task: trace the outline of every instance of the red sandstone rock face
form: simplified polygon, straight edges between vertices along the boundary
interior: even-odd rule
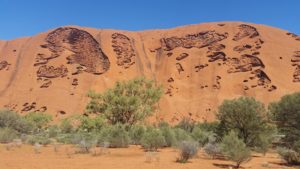
[[[86,72],[97,74],[101,74],[107,71],[109,68],[110,63],[106,55],[102,51],[99,46],[99,43],[95,40],[93,36],[88,33],[88,32],[74,28],[66,27],[64,28],[59,28],[55,30],[48,34],[48,35],[45,41],[49,43],[43,46],[47,48],[53,53],[48,57],[41,57],[45,60],[53,59],[54,58],[59,57],[64,50],[68,50],[75,53],[67,57],[68,64],[79,64],[86,67]]]
[[[174,49],[178,47],[189,48],[194,48],[192,47],[201,48],[214,44],[216,42],[220,41],[227,38],[227,34],[221,34],[214,31],[207,31],[205,32],[200,32],[196,34],[187,34],[186,36],[182,37],[173,37],[165,38],[161,39],[162,47],[165,50],[169,51]]]
[[[126,36],[122,34],[118,33],[114,33],[113,35],[112,33],[112,46],[117,56],[117,65],[120,66],[121,66],[126,69],[127,68],[128,68],[135,63],[135,57],[136,55],[131,42],[129,38]]]
[[[60,119],[72,114],[84,112],[85,105],[90,100],[85,96],[90,89],[101,92],[111,87],[117,80],[127,80],[139,76],[144,76],[155,81],[159,85],[164,87],[164,95],[159,104],[159,109],[150,120],[165,120],[176,124],[181,118],[187,116],[196,121],[214,120],[214,112],[224,99],[232,99],[243,95],[255,97],[266,104],[272,101],[279,99],[282,95],[299,90],[300,74],[300,42],[296,39],[300,36],[285,31],[265,26],[245,23],[231,23],[209,23],[176,28],[168,30],[159,30],[136,32],[109,30],[98,30],[89,28],[71,27],[63,27],[29,38],[19,39],[7,42],[0,41],[0,106],[22,113],[33,111],[45,111]]]

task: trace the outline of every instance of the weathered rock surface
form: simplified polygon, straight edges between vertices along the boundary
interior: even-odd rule
[[[151,30],[136,32],[86,28],[71,26],[63,27],[45,32],[29,38],[22,38],[10,41],[0,41],[0,107],[10,109],[22,113],[34,111],[44,111],[51,114],[58,119],[77,113],[83,113],[86,105],[89,100],[86,95],[89,90],[102,92],[111,87],[119,80],[128,80],[135,77],[144,76],[155,81],[156,85],[162,85],[164,89],[164,94],[158,105],[159,109],[149,120],[165,120],[176,124],[182,117],[188,117],[197,121],[210,121],[215,119],[214,112],[224,99],[230,99],[242,96],[251,96],[266,104],[276,100],[288,93],[299,91],[300,79],[300,47],[299,36],[286,31],[262,25],[237,22],[222,22],[185,26],[167,30]]]

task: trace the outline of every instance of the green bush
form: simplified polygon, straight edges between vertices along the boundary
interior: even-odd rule
[[[34,135],[28,136],[27,140],[26,141],[27,143],[33,145],[37,144],[44,145],[44,146],[50,144],[51,142],[50,138],[43,134],[38,134],[40,135]]]
[[[198,151],[198,143],[194,141],[184,141],[179,144],[180,152],[180,156],[177,160],[177,162],[184,163],[186,163],[188,160],[196,155]]]
[[[130,127],[129,133],[132,143],[136,145],[141,143],[141,140],[145,131],[146,130],[144,126],[140,125],[134,125]]]
[[[24,117],[25,120],[32,125],[34,130],[38,132],[42,129],[44,129],[48,127],[49,122],[53,121],[52,120],[52,116],[48,114],[40,112],[31,112],[27,114]]]
[[[210,137],[214,135],[212,134],[214,133],[206,131],[201,128],[197,126],[197,127],[194,128],[191,134],[192,138],[199,143],[199,144],[202,148],[206,143],[208,143]]]
[[[130,140],[128,132],[125,130],[125,126],[120,124],[116,124],[111,128],[110,135],[109,139],[110,147],[115,148],[121,148],[128,147]]]
[[[147,80],[144,78],[137,78],[132,80],[120,82],[116,82],[115,86],[111,89],[109,89],[102,94],[99,94],[92,91],[87,94],[91,99],[87,106],[87,112],[96,113],[104,113],[107,119],[113,124],[119,123],[132,125],[139,121],[143,120],[147,117],[153,113],[156,108],[156,104],[159,100],[163,93],[162,88],[160,87],[156,87],[153,81]]]
[[[10,128],[0,128],[0,143],[8,143],[12,141],[18,137],[17,132],[14,130]]]
[[[174,131],[177,142],[179,143],[183,141],[192,140],[192,136],[191,138],[190,133],[185,130],[184,130],[180,128],[174,128],[173,131]]]
[[[62,120],[59,126],[60,129],[62,133],[70,133],[74,132],[75,128],[74,130],[74,126],[73,126],[70,118],[66,118]]]
[[[239,97],[241,98],[230,100],[225,100],[219,108],[218,110],[217,117],[220,122],[217,133],[222,137],[228,133],[232,130],[234,130],[247,146],[252,147],[256,147],[260,145],[260,139],[263,133],[266,134],[266,137],[271,134],[269,128],[268,129],[267,114],[263,104],[257,101],[253,98],[245,97]]]
[[[249,161],[251,157],[251,153],[249,149],[248,149],[243,141],[244,140],[239,139],[237,134],[235,132],[231,131],[229,134],[224,137],[221,143],[221,150],[222,152],[228,159],[233,161],[236,162],[236,167],[239,168],[242,163]]]
[[[165,126],[167,127],[161,127],[160,129],[165,140],[165,146],[170,147],[172,146],[176,146],[177,144],[176,134],[175,133],[173,129],[172,128]]]
[[[300,156],[299,152],[296,152],[295,150],[284,148],[278,148],[277,153],[278,151],[278,153],[281,157],[283,159],[289,164],[292,165],[299,165],[300,163]]]
[[[48,135],[48,137],[53,138],[57,137],[58,135],[61,131],[58,126],[54,125],[53,126],[49,126],[49,127],[46,131]]]
[[[79,117],[80,123],[79,127],[78,125],[78,130],[84,131],[87,132],[98,132],[106,125],[106,121],[104,117],[100,115],[99,115],[95,117],[90,117],[83,115]]]
[[[165,139],[162,133],[158,128],[148,127],[146,131],[141,140],[141,143],[144,148],[148,151],[157,151],[158,148],[162,147],[166,144]]]
[[[32,129],[29,123],[26,121],[18,114],[9,110],[0,110],[0,128],[9,128],[13,129],[18,132],[23,133],[29,133]]]

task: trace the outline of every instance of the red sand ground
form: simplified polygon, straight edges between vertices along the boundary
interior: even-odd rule
[[[178,154],[177,150],[171,148],[161,149],[155,159],[151,162],[146,162],[146,153],[138,146],[130,146],[129,148],[109,149],[109,154],[97,156],[93,156],[90,154],[73,154],[75,149],[70,146],[63,146],[59,147],[59,152],[54,152],[53,146],[41,147],[41,154],[36,154],[33,149],[34,146],[24,145],[20,148],[14,148],[13,150],[7,151],[4,145],[0,145],[0,168],[3,169],[101,169],[107,169],[105,168],[114,169],[217,169],[228,168],[234,163],[224,160],[212,160],[205,156],[203,152],[200,151],[197,157],[184,164],[176,163],[175,161]],[[269,153],[264,156],[256,153],[249,162],[244,164],[243,167],[249,169],[263,169],[267,168],[278,169],[287,169],[293,167],[288,167],[281,161],[275,153]]]

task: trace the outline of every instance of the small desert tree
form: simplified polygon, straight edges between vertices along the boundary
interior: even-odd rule
[[[243,141],[244,140],[239,139],[236,133],[232,131],[230,133],[224,137],[221,143],[221,150],[222,152],[228,159],[233,161],[236,162],[236,167],[239,168],[242,163],[245,162],[249,161],[251,157],[251,153],[249,149],[248,149]]]
[[[297,141],[300,140],[300,92],[288,95],[282,97],[280,101],[276,102],[270,104],[269,107],[270,114],[274,121],[277,125],[279,132],[285,135],[284,139],[284,142],[288,148],[292,148],[292,147],[296,146]]]
[[[266,137],[270,137],[272,133],[269,126],[268,127],[267,114],[263,104],[257,101],[253,98],[245,97],[239,97],[241,98],[230,100],[225,100],[219,108],[218,110],[217,117],[220,122],[217,132],[222,137],[228,133],[232,130],[234,130],[247,146],[251,147],[255,147],[260,146],[262,141],[266,141],[267,140],[262,138]]]
[[[109,89],[102,94],[96,93],[92,91],[87,95],[91,98],[91,100],[86,107],[88,112],[97,113],[104,113],[108,120],[113,124],[119,123],[132,125],[139,121],[144,119],[148,116],[152,114],[156,108],[156,104],[159,100],[162,95],[162,88],[155,86],[154,82],[150,80],[146,80],[145,78],[137,78],[132,80],[127,81],[116,82],[115,86],[111,89]]]
[[[280,101],[272,103],[269,106],[269,111],[272,118],[277,125],[278,131],[284,135],[282,142],[283,140],[283,146],[286,148],[281,148],[279,152],[282,158],[286,160],[289,164],[295,164],[299,165],[300,163],[300,122],[299,124],[300,118],[300,92],[292,94],[290,94],[282,97]]]

